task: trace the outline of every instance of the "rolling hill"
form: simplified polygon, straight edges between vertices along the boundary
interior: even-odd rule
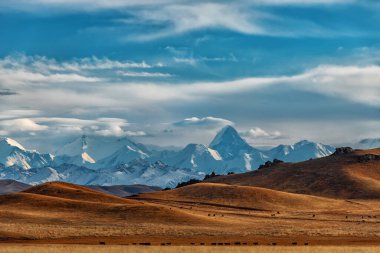
[[[140,194],[136,199],[153,199],[183,202],[190,202],[233,207],[238,208],[245,208],[257,210],[279,210],[283,211],[310,210],[320,211],[346,209],[350,204],[341,200],[337,200],[300,194],[288,193],[257,187],[232,185],[213,183],[199,183],[172,190]]]
[[[75,216],[76,219],[86,221],[91,217],[98,219],[114,219],[127,218],[127,222],[136,223],[143,221],[146,222],[156,222],[158,223],[172,221],[181,222],[196,221],[198,218],[188,214],[161,206],[146,204],[136,200],[122,198],[93,190],[82,186],[60,182],[51,182],[31,187],[24,191],[17,193],[0,195],[0,214],[4,214],[4,211],[9,211],[13,210],[16,213],[23,214],[28,213],[27,217],[32,216],[44,219],[49,217],[64,218]]]
[[[251,186],[260,187],[293,193],[305,194],[312,195],[337,198],[356,199],[380,199],[380,160],[378,156],[380,153],[380,149],[372,150],[357,150],[347,154],[337,154],[326,157],[306,161],[297,163],[280,163],[265,167],[256,171],[240,174],[216,177],[206,180],[209,182],[229,184],[234,185]]]

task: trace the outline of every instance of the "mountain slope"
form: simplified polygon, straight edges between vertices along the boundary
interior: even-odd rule
[[[380,159],[372,156],[366,160],[368,154],[380,155],[380,150],[366,150],[364,151],[356,151],[350,154],[336,155],[332,155],[327,157],[296,163],[286,163],[278,164],[252,172],[246,173],[212,178],[208,180],[210,182],[261,187],[288,192],[339,198],[349,198],[380,199]]]
[[[128,163],[134,160],[141,159],[146,159],[150,156],[149,155],[139,149],[135,149],[127,145],[122,147],[118,150],[109,156],[100,160],[96,163],[96,167],[101,168],[105,168],[114,167],[119,165]]]
[[[174,167],[181,168],[191,169],[197,172],[200,172],[204,174],[208,174],[214,171],[218,173],[224,173],[224,169],[226,166],[218,152],[201,144],[188,144],[184,149],[162,158],[163,162]]]

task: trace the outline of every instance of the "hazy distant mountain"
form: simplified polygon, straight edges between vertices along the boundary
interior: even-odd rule
[[[6,180],[0,180],[0,194],[4,194],[13,193],[19,192],[25,190],[30,187],[31,187],[30,185],[26,184],[13,180],[9,179],[4,179]]]
[[[380,146],[380,138],[367,138],[362,140],[357,143],[355,147],[361,149],[370,149],[379,148]]]

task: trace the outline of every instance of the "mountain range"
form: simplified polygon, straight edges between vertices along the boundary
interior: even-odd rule
[[[232,126],[226,126],[218,133],[208,146],[201,144],[190,144],[181,150],[176,151],[170,150],[156,150],[135,142],[127,138],[123,138],[92,136],[82,136],[68,143],[57,150],[54,155],[48,154],[42,154],[37,151],[26,149],[16,141],[9,138],[0,138],[0,179],[13,179],[25,183],[34,185],[50,181],[62,181],[84,185],[111,185],[142,184],[163,187],[175,187],[177,183],[191,179],[202,179],[208,174],[214,172],[218,174],[226,174],[230,172],[239,173],[256,170],[261,164],[277,159],[287,162],[297,162],[331,155],[335,151],[335,147],[305,140],[299,142],[293,145],[281,145],[269,150],[261,150],[253,147],[246,142]]]

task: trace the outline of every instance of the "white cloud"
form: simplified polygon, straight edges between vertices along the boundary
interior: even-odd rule
[[[7,9],[16,9],[35,12],[41,11],[42,7],[64,11],[91,11],[105,9],[112,9],[129,8],[142,6],[153,7],[181,4],[189,4],[196,3],[194,4],[205,3],[219,3],[223,1],[213,0],[204,1],[198,0],[199,1],[179,0],[127,0],[129,1],[121,0],[36,0],[32,1],[24,0],[14,0],[11,2],[0,2],[0,7]],[[249,1],[243,0],[237,0],[236,3],[251,5],[267,5],[271,6],[282,5],[323,5],[342,4],[346,4],[358,2],[357,0],[310,0],[306,1],[300,0],[253,0]]]
[[[140,33],[124,38],[127,40],[150,40],[184,33],[195,30],[212,28],[215,29],[225,29],[245,34],[288,36],[294,36],[300,33],[304,36],[323,35],[320,30],[327,32],[323,27],[319,27],[304,20],[300,20],[294,21],[298,24],[303,22],[302,28],[306,23],[309,33],[305,34],[298,30],[286,29],[279,29],[274,32],[273,27],[267,27],[263,24],[265,20],[269,19],[273,20],[278,18],[270,15],[268,10],[259,7],[266,6],[308,6],[349,4],[374,5],[376,4],[354,0],[311,0],[307,1],[295,0],[255,0],[249,1],[245,0],[229,1],[205,0],[207,1],[171,0],[141,0],[143,1],[131,0],[126,1],[120,0],[48,0],[37,0],[33,1],[21,0],[16,0],[9,2],[0,2],[0,10],[5,11],[15,9],[30,12],[45,13],[46,11],[53,12],[83,12],[109,10],[121,10],[132,15],[135,15],[135,19],[130,19],[129,15],[126,20],[121,19],[115,20],[124,22],[128,25],[135,24],[159,25],[167,27],[156,32]]]
[[[10,85],[11,90],[17,90],[17,95],[1,97],[0,121],[4,125],[0,128],[1,134],[10,129],[24,133],[28,130],[37,133],[48,133],[54,136],[77,136],[85,132],[99,135],[130,136],[149,138],[154,142],[153,133],[157,133],[157,129],[169,129],[175,132],[173,142],[184,143],[197,136],[194,140],[207,140],[214,134],[216,129],[235,122],[244,122],[246,128],[251,126],[252,122],[270,117],[273,122],[287,121],[286,119],[267,116],[272,113],[280,116],[282,108],[284,114],[297,114],[299,109],[303,114],[301,117],[317,121],[324,117],[331,117],[335,110],[340,116],[341,109],[332,103],[333,108],[316,115],[306,112],[309,108],[327,110],[327,105],[322,106],[318,105],[321,98],[330,104],[336,97],[339,105],[343,103],[354,108],[366,108],[363,117],[371,118],[380,106],[380,67],[374,65],[354,66],[323,65],[299,74],[290,76],[256,77],[220,82],[168,83],[149,81],[131,82],[121,81],[117,75],[114,80],[107,74],[108,80],[94,83],[90,82],[57,83],[56,80],[47,80],[43,83],[23,78],[23,85]],[[218,115],[218,117],[195,117],[149,129],[132,126],[121,118],[125,117],[154,125],[164,122],[171,122],[176,119],[192,115]],[[291,113],[286,111],[288,107],[286,99],[278,101],[278,93],[285,92],[310,96],[314,99],[309,103],[318,103],[313,106],[303,102],[291,101]],[[261,130],[254,128],[251,134],[257,138],[274,138],[278,135],[272,130],[272,126],[260,121]],[[305,133],[300,131],[299,127],[292,131],[276,125],[276,129],[287,135],[307,137]],[[22,119],[20,128],[6,126],[4,121]],[[269,103],[269,107],[254,107],[261,104],[254,102],[263,98],[256,94],[261,94],[265,97],[263,102]],[[122,120],[106,120],[99,117],[105,115],[111,115]],[[102,72],[98,72],[97,78],[105,79]],[[40,72],[35,68],[33,74],[48,75]],[[70,75],[78,72],[66,70],[65,74]],[[163,137],[157,141],[165,143]],[[16,68],[22,70],[21,64]],[[327,134],[328,138],[336,138]],[[198,134],[194,129],[200,129]],[[345,109],[345,118],[348,115]],[[262,117],[256,120],[256,116]]]
[[[102,80],[102,78],[90,77],[71,71],[67,71],[52,59],[48,59],[44,57],[30,57],[20,54],[21,55],[9,56],[0,60],[0,83],[7,85],[7,86],[34,83],[52,83],[85,82],[98,82]]]
[[[153,72],[135,72],[129,71],[125,72],[121,71],[118,71],[117,74],[122,76],[135,77],[171,77],[172,75],[167,73]]]
[[[26,117],[35,116],[41,113],[40,111],[36,110],[27,110],[19,109],[15,109],[13,110],[0,110],[0,120],[5,119],[10,119],[15,118]]]
[[[74,70],[78,71],[85,70],[90,70],[113,69],[117,69],[132,68],[145,69],[153,67],[157,65],[150,65],[143,61],[141,62],[125,61],[121,61],[111,60],[107,58],[104,58],[100,59],[96,57],[90,57],[92,58],[87,58],[77,59],[67,62],[63,63],[61,67],[65,70]]]
[[[302,0],[253,0],[252,2],[257,3],[255,4],[270,5],[318,5],[322,5],[341,4],[348,4],[357,2],[357,0],[310,0],[306,1]]]
[[[251,138],[277,138],[281,136],[281,133],[278,131],[272,132],[270,133],[258,127],[254,127],[256,128],[253,128],[242,134],[245,136]]]
[[[29,132],[27,133],[38,131],[42,131],[48,129],[48,126],[39,124],[34,121],[34,120],[26,118],[21,118],[23,119],[0,120],[0,130],[1,130],[3,134],[18,132]]]
[[[318,67],[307,72],[305,74],[299,75],[300,79],[299,83],[294,84],[299,88],[314,92],[317,92],[325,95],[343,98],[351,101],[374,106],[380,106],[380,82],[379,84],[380,76],[380,66],[368,66],[364,67],[352,66],[335,66],[327,65]]]
[[[247,34],[264,34],[265,32],[261,27],[255,24],[254,20],[263,15],[252,10],[248,10],[239,4],[230,4],[210,3],[203,3],[180,5],[173,5],[163,6],[158,9],[145,9],[138,12],[137,17],[149,23],[154,23],[171,24],[168,28],[164,30],[146,35],[140,35],[139,40],[149,40],[161,37],[169,36],[195,30],[207,28],[221,28]]]
[[[88,77],[76,74],[44,74],[32,72],[28,70],[18,69],[0,69],[0,82],[9,85],[17,85],[31,83],[59,83],[82,82],[98,82],[102,80],[98,78]]]
[[[200,128],[198,127],[213,129],[218,129],[223,127],[227,125],[233,125],[235,124],[231,121],[225,119],[212,117],[205,117],[201,118],[195,117],[190,117],[192,118],[187,118],[183,120],[173,123],[172,125],[176,127],[193,127]]]
[[[136,71],[138,69],[147,69],[155,67],[163,67],[162,63],[151,65],[145,62],[121,61],[111,60],[107,58],[100,59],[96,57],[76,59],[62,62],[57,62],[56,60],[40,56],[29,56],[22,54],[17,54],[0,59],[0,82],[8,86],[13,85],[20,85],[30,83],[80,83],[78,82],[87,83],[102,82],[107,79],[102,71],[109,71],[121,73],[126,76],[144,77],[167,77],[171,74],[156,72],[158,73],[142,72]],[[122,72],[126,69],[133,69],[134,71]],[[12,91],[14,95],[18,94]]]
[[[192,57],[184,58],[186,57],[181,58],[177,57],[172,58],[174,59],[174,62],[178,63],[182,63],[192,65],[196,65],[198,61],[198,60]]]
[[[135,131],[126,128],[130,126],[127,120],[116,118],[105,118],[87,119],[69,118],[47,117],[37,117],[33,118],[23,118],[0,120],[0,131],[5,134],[6,133],[10,134],[12,133],[16,134],[22,132],[28,132],[44,131],[49,134],[66,136],[86,134],[105,136],[146,136],[145,132],[139,130]]]

